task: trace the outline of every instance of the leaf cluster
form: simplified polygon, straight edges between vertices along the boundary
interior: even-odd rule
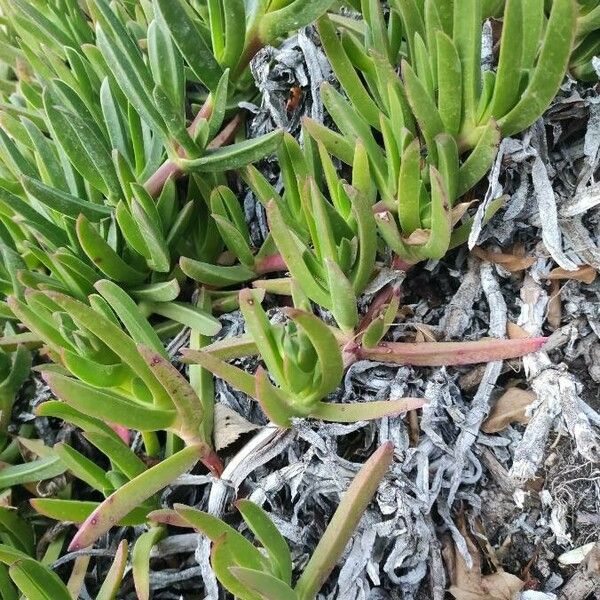
[[[242,535],[224,522],[209,514],[183,505],[175,505],[174,510],[162,510],[153,512],[148,516],[155,521],[183,527],[191,527],[202,533],[212,541],[211,564],[216,575],[223,586],[241,600],[313,600],[337,563],[363,514],[390,466],[393,456],[393,444],[389,442],[384,444],[365,462],[342,497],[338,507],[307,564],[292,588],[292,560],[290,551],[284,538],[261,507],[248,500],[240,500],[235,504],[249,529],[260,544],[260,549],[255,546]]]
[[[424,366],[466,364],[520,356],[540,348],[544,339],[412,344],[385,340],[400,307],[400,289],[388,285],[363,316],[358,312],[362,294],[387,261],[406,268],[426,259],[439,259],[467,238],[472,222],[467,201],[493,164],[502,137],[519,133],[537,120],[555,96],[568,68],[580,79],[592,78],[591,57],[599,51],[600,11],[592,0],[392,0],[386,10],[380,0],[349,0],[361,21],[332,12],[333,0],[0,0],[0,321],[0,543],[0,598],[69,598],[79,593],[90,557],[77,557],[67,586],[47,566],[61,553],[63,536],[39,559],[30,517],[3,506],[18,502],[24,492],[34,497],[26,509],[46,518],[80,525],[69,549],[87,548],[114,525],[147,525],[130,555],[135,591],[142,600],[150,598],[149,555],[169,524],[195,528],[213,541],[212,566],[223,586],[243,600],[313,599],[334,567],[392,459],[392,444],[385,444],[359,471],[300,578],[293,584],[291,551],[262,508],[244,500],[237,507],[261,548],[218,519],[186,506],[160,511],[157,493],[200,462],[218,477],[223,467],[213,448],[214,375],[258,401],[269,421],[286,429],[299,417],[346,423],[392,415],[421,407],[423,400],[334,403],[347,366],[362,359]],[[320,93],[333,125],[303,120],[302,145],[281,130],[245,140],[242,104],[258,100],[249,64],[258,50],[313,22],[341,88],[324,82]],[[48,448],[28,423],[10,429],[13,405],[32,368],[32,350],[39,350],[36,366],[55,398],[36,407],[37,417],[56,418],[78,430],[85,447],[70,438]],[[254,247],[245,215],[232,186],[233,174],[252,190],[267,215],[268,235],[259,248]],[[502,19],[497,65],[482,71],[480,34],[486,18]],[[123,541],[96,599],[116,598],[130,556]],[[213,314],[240,308],[247,333],[213,342],[222,325]],[[175,367],[164,341],[189,334],[189,348],[182,352],[187,374]],[[280,185],[269,181],[254,164],[274,152],[281,170]],[[261,306],[265,293],[292,298],[273,320]],[[258,354],[262,365],[251,375],[229,361]],[[145,454],[132,450],[132,432],[140,432]],[[485,218],[491,218],[503,200],[490,203]]]

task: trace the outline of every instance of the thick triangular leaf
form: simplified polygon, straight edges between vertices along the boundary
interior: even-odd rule
[[[390,442],[386,442],[376,451],[362,467],[348,489],[343,495],[339,505],[295,587],[297,593],[300,600],[309,600],[315,597],[337,563],[356,528],[364,511],[370,502],[392,461],[394,452],[394,445]]]
[[[44,600],[71,600],[71,596],[68,590],[57,575],[48,568],[37,561],[32,559],[20,559],[11,565],[9,572],[11,578],[24,595],[29,599]]]
[[[231,574],[239,580],[243,584],[258,594],[264,600],[299,600],[296,592],[285,582],[267,573],[262,572],[241,567],[230,567]]]
[[[114,560],[108,572],[104,578],[102,585],[96,596],[96,600],[114,600],[119,590],[127,564],[128,550],[128,544],[126,540],[122,540],[117,549]]]
[[[165,487],[176,478],[191,469],[206,452],[206,446],[198,445],[186,448],[157,464],[121,487],[102,503],[94,511],[85,521],[73,539],[69,547],[71,551],[88,547],[137,506]]]
[[[277,566],[276,573],[277,577],[287,584],[291,584],[292,570],[292,561],[288,545],[282,535],[269,518],[266,512],[259,506],[248,500],[240,500],[235,504],[249,527],[260,542],[267,551],[273,564]]]

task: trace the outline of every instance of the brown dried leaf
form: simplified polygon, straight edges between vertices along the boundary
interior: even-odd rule
[[[472,253],[480,259],[499,265],[511,272],[516,272],[524,270],[533,265],[536,259],[532,257],[519,256],[515,254],[510,254],[485,250],[481,248],[473,248]]]
[[[575,280],[590,284],[596,279],[598,273],[594,268],[586,264],[575,271],[568,271],[559,267],[552,270],[547,277],[550,280]]]
[[[529,419],[526,415],[526,409],[536,398],[535,393],[517,388],[509,388],[496,402],[489,416],[483,424],[481,428],[485,433],[494,433],[504,430],[510,423],[519,423],[523,424],[527,423]]]
[[[422,323],[418,323],[413,325],[417,331],[414,341],[417,343],[422,342],[436,342],[438,341],[433,329],[429,326]]]
[[[507,337],[510,339],[523,339],[531,337],[529,333],[524,329],[520,326],[515,323],[508,321],[507,326]]]
[[[471,201],[467,202],[463,202],[456,205],[452,208],[451,213],[451,221],[453,227],[460,221],[466,212],[472,205],[476,204],[477,201]]]
[[[473,560],[473,567],[469,569],[460,553],[456,548],[450,538],[447,539],[443,549],[443,555],[451,582],[449,593],[457,600],[515,600],[516,595],[523,587],[523,583],[519,578],[500,569],[495,573],[487,575],[481,575],[481,559],[479,550],[466,526],[464,515],[460,514],[458,518],[457,526],[465,538],[469,552]]]
[[[250,432],[259,428],[258,426],[248,421],[225,404],[219,403],[215,405],[214,424],[214,441],[216,451],[219,451],[234,443],[242,435]]]
[[[562,318],[562,306],[560,294],[560,282],[553,280],[550,289],[550,295],[547,310],[547,320],[550,326],[555,330],[560,327]]]
[[[431,234],[430,230],[417,229],[407,237],[403,240],[408,245],[414,245],[419,246],[424,244],[428,242]]]

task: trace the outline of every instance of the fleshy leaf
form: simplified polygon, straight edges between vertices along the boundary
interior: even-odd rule
[[[96,596],[96,600],[114,600],[119,590],[127,564],[128,550],[128,545],[127,540],[122,540],[118,547],[112,564],[104,579],[101,587]]]
[[[83,523],[98,507],[100,503],[87,501],[64,500],[52,498],[32,498],[30,503],[36,512],[51,519],[63,522]],[[120,526],[136,526],[144,523],[149,509],[143,506],[139,506],[134,508],[131,512],[119,519],[116,524]]]
[[[176,414],[174,410],[163,410],[134,402],[123,396],[110,391],[96,388],[57,373],[45,372],[43,377],[54,393],[62,400],[82,412],[100,420],[117,423],[126,427],[143,431],[154,431],[168,429],[176,423]]]
[[[71,595],[66,587],[55,573],[38,561],[28,558],[24,558],[18,560],[11,565],[9,569],[10,577],[25,596],[30,599],[43,600],[71,600]]]
[[[285,583],[290,584],[292,575],[292,560],[288,546],[284,538],[261,507],[248,500],[240,500],[235,504],[246,522],[256,537],[267,551],[273,564],[277,566],[277,576]]]
[[[384,342],[373,348],[360,348],[357,353],[362,359],[418,366],[446,366],[482,363],[519,357],[540,350],[546,342],[546,338],[540,337],[509,340],[501,339],[487,339],[471,342],[428,342],[418,343]]]
[[[135,543],[132,554],[132,570],[134,583],[137,596],[139,600],[150,600],[150,582],[149,571],[150,553],[158,541],[163,538],[166,532],[163,527],[158,526],[150,529],[138,537]]]
[[[342,497],[340,503],[295,587],[299,600],[313,600],[337,563],[356,528],[361,518],[393,460],[394,446],[392,442],[386,442],[366,461]]]
[[[296,592],[285,582],[267,573],[241,567],[230,567],[230,573],[235,577],[243,584],[258,594],[262,600],[280,600],[284,598],[287,600],[299,600]]]
[[[274,152],[280,143],[283,135],[282,130],[277,130],[270,133],[251,139],[236,143],[232,145],[210,150],[200,158],[192,160],[181,159],[180,162],[183,169],[187,171],[208,172],[217,172],[238,169],[257,161]]]
[[[420,398],[402,398],[400,399],[385,401],[370,401],[354,403],[341,403],[321,402],[311,411],[311,416],[326,421],[351,423],[363,420],[367,420],[378,419],[387,416],[395,416],[406,412],[410,410],[415,410],[422,407],[427,401]]]
[[[91,546],[96,540],[136,507],[169,484],[173,480],[193,467],[206,453],[207,449],[205,445],[195,445],[186,448],[159,463],[127,483],[117,490],[96,508],[93,512],[85,521],[73,539],[69,547],[71,551]]]

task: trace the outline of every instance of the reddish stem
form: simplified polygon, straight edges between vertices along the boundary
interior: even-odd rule
[[[160,193],[164,185],[169,178],[177,179],[182,176],[183,172],[180,167],[170,160],[166,160],[159,168],[145,183],[145,188],[152,197],[157,197]],[[259,37],[254,36],[246,48],[232,76],[234,79],[240,76],[257,52],[262,48],[263,44]],[[228,143],[235,133],[241,122],[241,118],[239,113],[232,121],[211,143],[208,147],[213,148],[219,147]],[[209,102],[210,96],[200,110],[187,130],[192,135],[201,119],[206,119],[211,115],[213,108],[212,103]],[[233,130],[227,128],[239,117],[239,120]],[[181,157],[185,157],[185,152],[179,147],[178,152]],[[216,143],[221,136],[224,138],[219,143]]]
[[[130,430],[127,428],[121,425],[110,423],[109,424],[110,427],[128,446],[130,442]]]
[[[399,285],[389,284],[383,287],[371,303],[367,311],[361,320],[359,324],[357,332],[360,333],[364,332],[371,323],[379,316],[395,295],[400,296],[401,292]]]
[[[547,338],[543,337],[536,338],[508,339],[487,339],[471,342],[434,342],[412,343],[384,342],[373,348],[367,348],[360,346],[346,347],[345,351],[353,358],[352,362],[362,359],[405,365],[420,366],[447,366],[483,363],[520,357],[530,353],[539,351],[545,343]]]
[[[237,114],[235,116],[207,146],[210,149],[214,149],[229,144],[233,139],[239,127],[243,121],[243,110]]]
[[[220,478],[222,474],[224,469],[222,461],[214,450],[210,449],[205,455],[201,457],[201,461],[214,476]]]
[[[145,184],[145,188],[152,197],[157,197],[160,193],[164,185],[169,178],[176,179],[182,175],[182,169],[168,158],[147,181]],[[197,114],[188,128],[188,132],[192,135],[201,119],[208,119],[212,112],[212,103],[207,99]],[[178,147],[178,153],[181,157],[185,157],[185,151],[180,147]]]

